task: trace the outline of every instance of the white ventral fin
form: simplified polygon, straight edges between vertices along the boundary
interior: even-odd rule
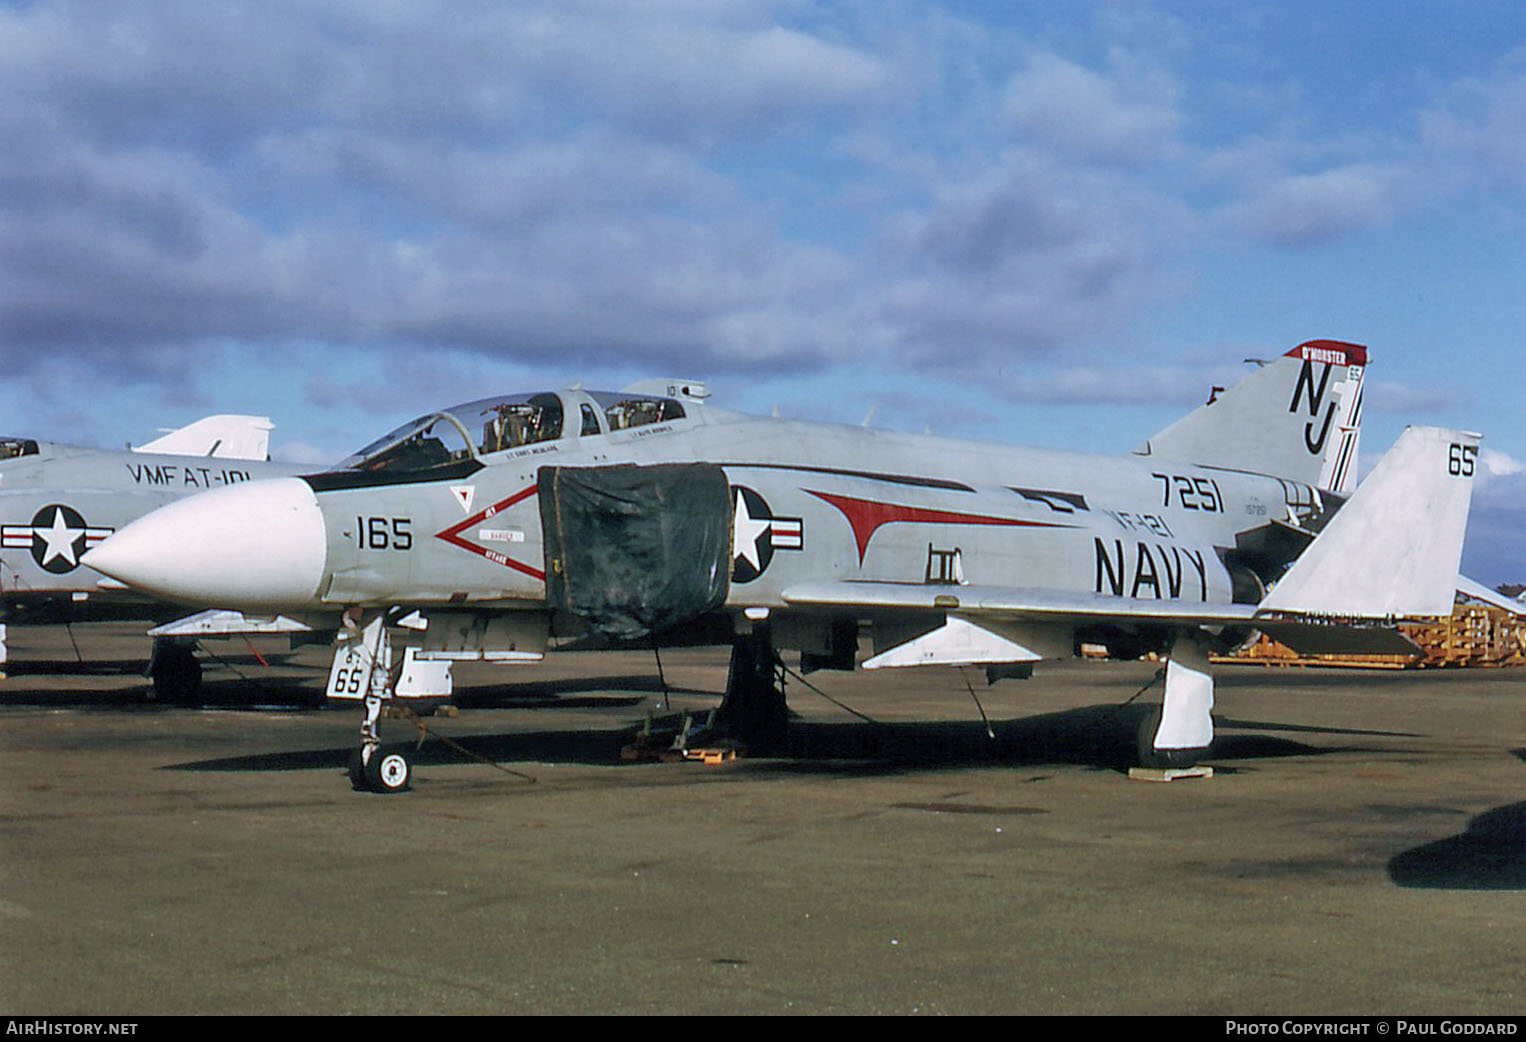
[[[1021,663],[1068,656],[1072,649],[1068,631],[1045,625],[1010,625],[984,619],[979,624],[957,616],[949,616],[941,627],[899,644],[864,661],[863,669],[942,665],[967,665]]]
[[[1260,605],[1259,611],[1371,618],[1448,615],[1452,612],[1462,545],[1478,456],[1479,435],[1434,427],[1409,427]]]

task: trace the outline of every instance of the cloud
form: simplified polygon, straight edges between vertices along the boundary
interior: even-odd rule
[[[1485,74],[1465,77],[1450,85],[1420,113],[1418,122],[1422,142],[1440,168],[1438,177],[1516,186],[1526,181],[1526,48],[1516,48]]]
[[[205,401],[196,371],[209,353],[301,360],[294,344],[314,345],[370,372],[413,374],[412,358],[455,352],[487,365],[773,375],[859,363],[908,382],[933,372],[963,379],[1044,366],[1051,386],[1002,392],[1070,402],[1201,400],[1206,379],[1189,367],[1146,367],[1124,382],[1074,362],[1190,298],[1188,260],[1213,265],[1216,250],[1316,247],[1411,215],[1440,175],[1424,150],[1485,154],[1493,135],[1511,129],[1521,61],[1452,85],[1424,112],[1424,145],[1310,131],[1300,91],[1281,83],[1249,122],[1207,124],[1230,79],[1186,22],[1129,4],[1063,27],[973,21],[932,4],[830,7],[787,0],[528,1],[183,5],[42,0],[0,10],[0,357],[13,377],[51,387],[69,367],[156,389],[164,401]],[[368,385],[359,378],[338,380],[337,409]],[[1132,351],[1165,355],[1146,335]]]
[[[314,6],[310,16],[233,4],[225,19],[160,5],[127,6],[105,19],[63,2],[3,15],[13,33],[0,52],[0,89],[30,100],[0,115],[0,141],[11,158],[0,170],[0,355],[19,373],[40,356],[70,354],[137,380],[173,380],[211,342],[335,341],[390,351],[434,344],[527,363],[555,359],[716,372],[807,368],[890,350],[911,367],[939,364],[955,343],[978,364],[988,355],[1043,350],[1114,327],[1153,291],[1154,264],[1127,184],[1063,178],[1049,160],[1017,153],[962,168],[909,164],[924,198],[891,221],[875,258],[815,232],[810,212],[784,213],[759,179],[776,162],[769,139],[805,132],[789,175],[807,201],[837,207],[847,194],[809,184],[811,169],[843,162],[821,137],[838,113],[894,113],[897,60],[822,31],[784,24],[775,4],[692,5],[680,2],[639,9],[609,4]],[[1053,130],[1055,84],[1086,83],[1103,153],[1170,126],[1169,87],[1117,56],[1106,78],[1040,55],[1007,92],[1012,119]],[[1145,81],[1159,102],[1125,101]]]
[[[274,461],[318,468],[329,466],[337,462],[333,454],[323,449],[300,440],[277,442],[272,446],[270,455]]]
[[[1455,387],[1436,385],[1417,388],[1397,381],[1367,380],[1364,391],[1364,409],[1410,417],[1444,413],[1466,404],[1466,398]]]
[[[769,5],[400,5],[374,9],[315,4],[309,16],[263,5],[228,5],[215,15],[177,5],[124,5],[105,12],[61,2],[0,13],[0,86],[12,100],[0,117],[0,355],[13,375],[67,354],[139,379],[172,379],[213,341],[332,340],[392,347],[438,343],[521,360],[572,357],[716,369],[806,365],[853,351],[854,266],[832,247],[782,233],[732,177],[713,172],[709,151],[724,137],[754,139],[872,96],[886,81],[880,59],[775,21]]]
[[[1483,449],[1480,454],[1481,465],[1475,484],[1462,565],[1463,572],[1491,586],[1506,582],[1526,582],[1526,539],[1522,539],[1526,520],[1526,464],[1498,451]]]
[[[1114,49],[1111,74],[1099,73],[1053,54],[1038,53],[1008,82],[1004,102],[1004,114],[1015,128],[1063,154],[1089,160],[1101,160],[1133,164],[1171,154],[1185,121],[1178,107],[1180,88],[1164,73],[1131,60],[1122,52]]]
[[[1062,169],[1022,152],[1005,157],[981,183],[951,189],[924,211],[902,215],[887,231],[881,251],[891,275],[879,297],[879,315],[893,341],[897,357],[909,364],[952,372],[982,372],[1020,356],[1047,353],[1117,329],[1142,303],[1165,287],[1171,250],[1155,238],[1160,225],[1169,225],[1171,206],[1107,173],[1067,177]]]
[[[1477,479],[1480,486],[1488,485],[1496,479],[1509,479],[1526,474],[1526,465],[1503,452],[1482,447],[1480,454],[1481,468]],[[1526,508],[1526,499],[1523,499],[1521,505]]]
[[[1185,366],[1176,365],[1154,366],[1093,364],[1062,366],[1034,378],[1033,374],[1007,374],[1001,382],[1002,391],[1012,400],[1066,404],[1158,404],[1181,408],[1184,412],[1205,403],[1214,387],[1227,388],[1246,378],[1252,372],[1244,366],[1217,365]]]
[[[1308,174],[1292,174],[1274,179],[1252,191],[1250,197],[1225,208],[1226,219],[1247,234],[1283,247],[1303,248],[1322,244],[1354,231],[1382,225],[1390,220],[1402,204],[1408,173],[1393,165],[1355,164]]]

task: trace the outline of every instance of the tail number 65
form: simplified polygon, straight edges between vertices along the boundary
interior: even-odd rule
[[[1475,471],[1478,446],[1452,443],[1449,448],[1448,471],[1450,475],[1460,477],[1472,477]]]

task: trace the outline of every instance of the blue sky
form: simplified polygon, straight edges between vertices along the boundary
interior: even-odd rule
[[[1242,361],[1325,336],[1371,347],[1363,445],[1369,462],[1410,422],[1481,430],[1487,451],[1464,565],[1483,582],[1526,581],[1516,535],[1526,496],[1526,432],[1517,394],[1526,264],[1526,9],[1517,3],[1027,3],[741,0],[172,3],[161,0],[0,2],[0,407],[3,432],[114,446],[213,411],[271,415],[277,456],[315,462],[339,458],[412,414],[489,393],[572,383],[613,386],[654,375],[708,379],[720,405],[794,416],[876,424],[1021,443],[1123,452],[1243,372]]]

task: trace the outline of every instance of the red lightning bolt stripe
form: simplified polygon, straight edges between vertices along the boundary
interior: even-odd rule
[[[436,537],[500,565],[520,572],[541,582],[545,582],[545,572],[518,561],[498,551],[486,548],[462,538],[461,533],[471,527],[482,522],[538,493],[538,485],[531,485],[466,519],[458,524],[436,533]]]
[[[886,524],[899,522],[1053,528],[1066,528],[1074,526],[1028,520],[962,513],[884,503],[806,489],[810,493],[840,510],[848,521],[854,533],[861,566],[864,559],[869,541],[878,528]]]

